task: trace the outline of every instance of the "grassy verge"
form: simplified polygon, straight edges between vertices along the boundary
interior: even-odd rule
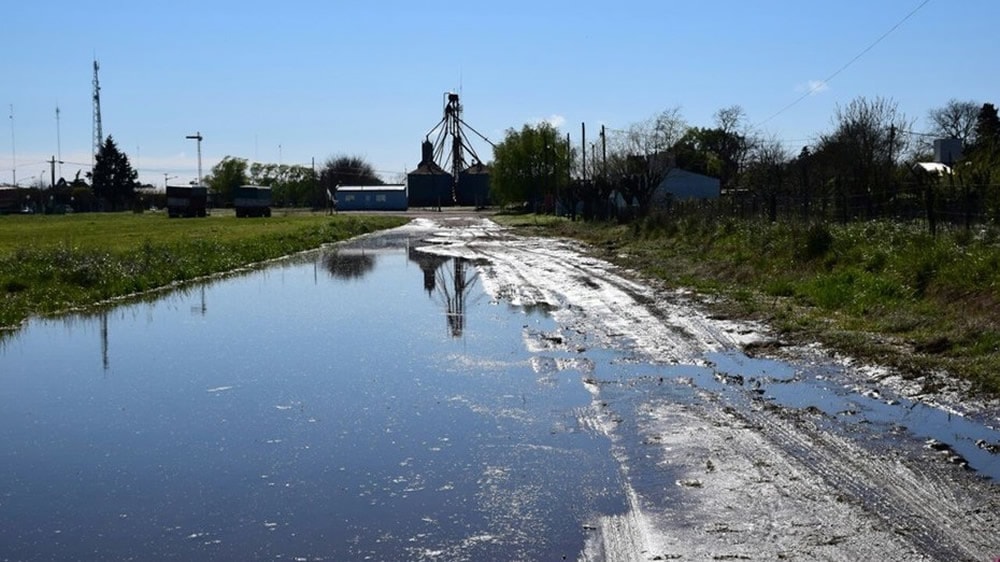
[[[497,217],[500,221],[540,234],[572,237],[588,242],[605,258],[676,286],[690,287],[704,294],[723,297],[724,312],[734,316],[764,320],[792,341],[818,341],[851,355],[888,364],[911,376],[939,371],[970,380],[976,389],[1000,397],[1000,231],[989,229],[971,232],[959,228],[930,237],[920,225],[881,222],[838,225],[779,224],[729,219],[677,218],[650,218],[631,225],[574,223],[559,219],[527,217]]]
[[[202,219],[169,219],[162,213],[136,214],[117,213],[52,216],[0,216],[0,327],[15,327],[30,315],[53,313],[233,269],[370,232],[403,224],[407,219],[387,216],[326,215],[307,213],[283,214],[266,219],[237,219],[231,215],[215,216]]]

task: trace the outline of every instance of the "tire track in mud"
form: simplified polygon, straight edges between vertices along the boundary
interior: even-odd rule
[[[664,504],[668,496],[633,487],[637,459],[646,454],[622,436],[626,429],[595,406],[603,402],[603,383],[594,383],[594,411],[581,416],[581,423],[609,436],[621,467],[630,511],[626,514],[601,516],[594,526],[595,533],[581,559],[591,560],[662,559],[737,556],[765,553],[838,560],[901,556],[947,560],[991,560],[1000,554],[1000,500],[995,486],[948,464],[929,464],[906,452],[885,453],[869,451],[809,419],[810,412],[796,411],[755,400],[743,390],[730,397],[711,392],[704,408],[693,408],[691,420],[708,428],[707,433],[686,435],[676,449],[698,451],[697,439],[730,439],[733,462],[754,469],[752,460],[771,454],[777,466],[801,476],[770,484],[771,503],[796,512],[818,530],[812,534],[789,530],[791,537],[777,538],[779,548],[735,531],[733,540],[744,540],[744,550],[694,529],[677,527],[677,514]],[[497,227],[481,222],[476,235],[442,236],[435,253],[487,261],[479,266],[487,291],[518,306],[545,306],[566,332],[594,336],[602,346],[623,349],[651,363],[706,365],[705,353],[736,348],[755,338],[754,331],[704,316],[681,294],[662,294],[622,276],[618,267],[588,255],[571,241],[514,237]],[[702,490],[679,488],[670,491],[691,501],[701,493],[721,494],[714,501],[737,503],[748,496],[737,488]],[[677,537],[705,541],[713,544],[681,548]],[[847,523],[813,518],[812,511],[850,519]],[[619,411],[614,417],[637,416],[651,404],[644,402],[633,411]],[[727,417],[732,428],[710,428],[715,416]],[[697,512],[703,526],[710,527],[714,517],[711,511]],[[749,507],[748,515],[767,518],[768,514]],[[661,444],[659,454],[669,459],[671,449]],[[763,526],[780,529],[780,524],[770,521]]]
[[[818,475],[834,489],[846,494],[871,514],[883,521],[934,560],[986,560],[995,557],[1000,540],[994,533],[998,527],[997,512],[1000,508],[993,485],[965,474],[955,474],[959,469],[951,465],[916,465],[902,454],[895,458],[873,455],[841,436],[818,429],[815,424],[800,418],[781,408],[766,404],[761,407],[742,413],[727,407],[729,415],[745,420],[808,470]]]

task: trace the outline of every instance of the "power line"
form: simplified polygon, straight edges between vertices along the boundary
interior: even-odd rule
[[[755,125],[760,127],[783,113],[826,86],[830,82],[875,47],[931,1],[932,0],[923,0],[920,4],[863,50],[824,80],[818,83],[812,87],[802,95],[766,119]]]

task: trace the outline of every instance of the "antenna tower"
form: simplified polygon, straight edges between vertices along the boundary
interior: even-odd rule
[[[100,104],[100,90],[98,73],[99,69],[99,62],[95,59],[93,63],[93,135],[92,168],[93,166],[93,159],[103,143],[103,139]]]

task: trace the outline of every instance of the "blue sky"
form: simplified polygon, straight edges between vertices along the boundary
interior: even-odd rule
[[[835,0],[575,1],[441,2],[433,0],[367,2],[313,1],[9,2],[0,15],[0,107],[7,118],[0,139],[0,183],[10,183],[14,167],[21,186],[48,172],[47,160],[60,151],[63,177],[89,168],[92,139],[92,59],[99,59],[103,132],[112,135],[146,181],[162,187],[165,174],[178,184],[196,177],[196,143],[184,137],[201,131],[204,171],[228,154],[262,162],[309,165],[339,154],[362,155],[390,180],[417,165],[424,135],[441,119],[443,93],[461,89],[465,120],[492,140],[501,141],[505,129],[544,119],[554,121],[579,144],[581,122],[586,122],[589,142],[602,124],[619,129],[676,105],[690,125],[709,126],[717,109],[738,104],[765,133],[785,141],[794,152],[831,127],[835,108],[859,96],[893,98],[918,131],[926,130],[926,112],[953,99],[1000,103],[995,29],[1000,20],[998,0],[930,0],[896,30],[825,85],[789,109],[776,114],[855,57],[920,5],[924,0]],[[479,145],[480,156],[491,159],[489,146]]]

